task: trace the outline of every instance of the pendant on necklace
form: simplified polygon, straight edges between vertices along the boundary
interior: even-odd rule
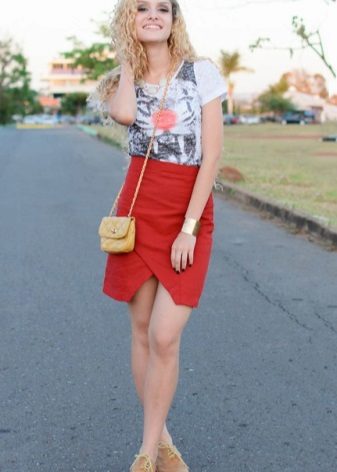
[[[166,82],[166,79],[164,78],[160,80],[159,84],[153,84],[147,83],[143,80],[141,80],[139,81],[139,85],[149,94],[153,96],[154,96],[158,93],[161,88],[163,88]]]

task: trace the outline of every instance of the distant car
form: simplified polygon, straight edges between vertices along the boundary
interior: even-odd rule
[[[84,114],[86,115],[78,115],[77,118],[77,123],[90,125],[95,124],[100,124],[101,122],[100,116],[96,115]]]
[[[325,136],[324,136],[320,139],[324,142],[337,142],[337,135],[327,135]]]
[[[23,118],[24,118],[22,115],[18,114],[13,114],[15,115],[11,115],[13,116],[11,117],[13,121],[17,123],[21,123],[23,122]]]
[[[39,115],[27,115],[23,117],[22,123],[27,124],[39,124]]]
[[[40,116],[40,124],[42,124],[55,125],[59,123],[59,120],[57,116],[56,115],[52,115],[45,114],[41,115]]]
[[[261,119],[259,116],[253,115],[240,115],[239,118],[239,122],[243,124],[257,124],[261,123]]]
[[[306,110],[295,110],[297,111],[292,111],[284,113],[280,118],[280,122],[285,125],[286,124],[302,124],[300,125],[311,124],[316,123],[316,117],[314,112]]]
[[[223,117],[223,123],[226,125],[236,124],[239,123],[239,117],[237,115],[231,114],[224,114]]]
[[[273,123],[278,121],[278,117],[275,115],[261,115],[260,118],[261,123],[264,123],[273,122]]]
[[[60,115],[59,120],[60,123],[65,124],[72,124],[76,123],[76,118],[74,116],[70,115]]]
[[[54,125],[58,124],[58,119],[56,115],[40,114],[36,114],[34,115],[28,115],[23,118],[22,122],[25,124],[47,124]]]

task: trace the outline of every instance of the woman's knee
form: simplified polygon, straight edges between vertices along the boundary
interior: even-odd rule
[[[148,348],[149,346],[148,330],[149,328],[149,322],[145,317],[132,323],[132,335],[133,341],[138,343]]]
[[[172,333],[166,332],[162,330],[157,329],[153,329],[152,330],[150,326],[148,333],[149,346],[151,353],[155,355],[164,359],[169,359],[177,356],[179,349],[180,340],[180,336],[173,335]]]

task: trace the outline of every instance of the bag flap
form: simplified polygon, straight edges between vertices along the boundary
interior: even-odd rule
[[[134,217],[120,217],[115,216],[107,217],[103,217],[101,222],[99,228],[98,232],[100,237],[118,239],[125,237],[129,230],[130,225]]]

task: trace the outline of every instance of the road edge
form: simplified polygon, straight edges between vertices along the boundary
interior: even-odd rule
[[[296,229],[327,242],[337,249],[337,231],[323,224],[312,217],[297,210],[290,209],[279,203],[260,196],[243,189],[232,183],[226,182],[222,180],[217,180],[215,193],[221,195],[222,195],[256,209],[262,212],[266,212],[274,217],[292,225],[296,227]]]

